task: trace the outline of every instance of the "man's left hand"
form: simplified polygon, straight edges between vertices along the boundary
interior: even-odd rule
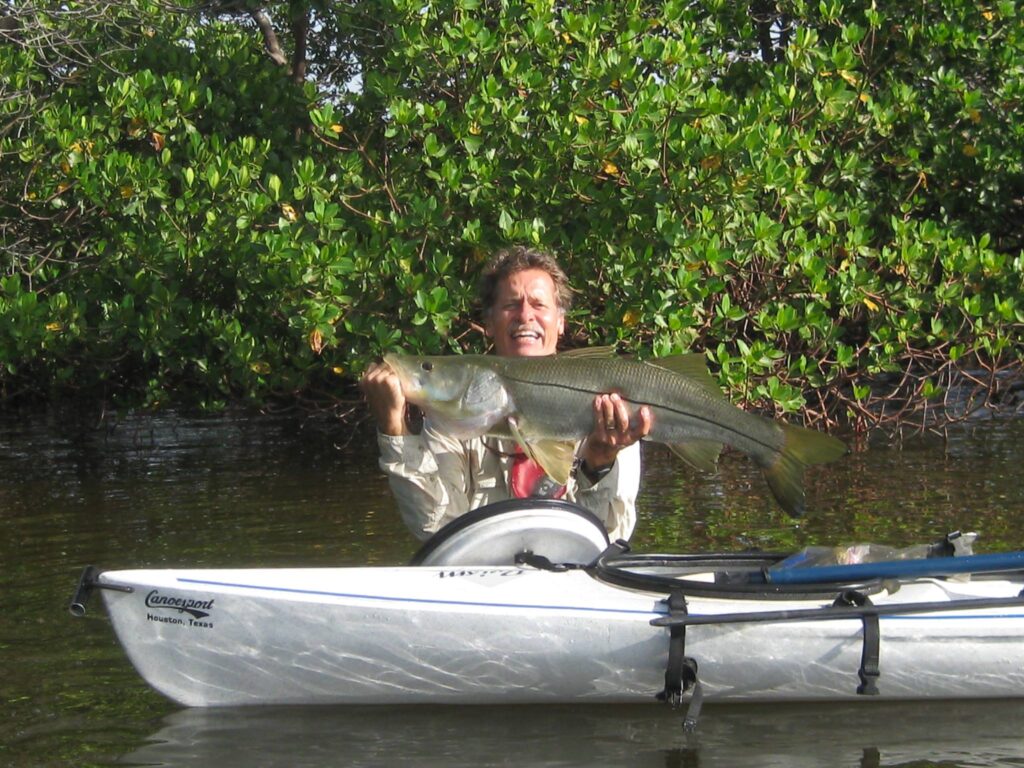
[[[581,456],[588,470],[592,473],[611,466],[621,450],[635,443],[649,434],[653,425],[653,414],[648,406],[641,406],[632,419],[627,403],[616,392],[596,396],[593,403],[594,423],[593,430],[584,442]]]

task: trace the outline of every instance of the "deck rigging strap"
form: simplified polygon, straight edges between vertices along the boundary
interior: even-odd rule
[[[529,550],[516,553],[513,558],[516,565],[526,565],[541,570],[556,572],[562,572],[570,570],[585,570],[589,573],[594,573],[598,565],[606,558],[617,556],[629,551],[629,544],[624,540],[620,539],[610,543],[600,555],[591,562],[586,564],[578,563],[571,563],[553,562],[548,558]]]
[[[669,655],[666,669],[664,690],[658,694],[657,699],[666,702],[675,708],[681,706],[683,694],[692,688],[693,692],[684,718],[683,727],[687,733],[691,733],[696,729],[703,701],[703,690],[698,675],[698,666],[696,660],[685,654],[686,624],[682,623],[670,626]],[[670,616],[686,615],[688,611],[685,595],[679,592],[673,592],[666,601]]]
[[[531,549],[514,554],[514,563],[517,565],[527,565],[536,569],[554,572],[564,572],[569,570],[582,569],[588,568],[589,566],[577,563],[555,563],[545,556],[534,553]]]
[[[862,626],[862,654],[858,675],[861,682],[856,691],[860,695],[879,696],[877,682],[880,676],[880,637],[879,618],[876,613],[861,612]],[[870,598],[857,590],[847,590],[840,593],[832,604],[834,608],[856,607],[861,608],[872,605]]]

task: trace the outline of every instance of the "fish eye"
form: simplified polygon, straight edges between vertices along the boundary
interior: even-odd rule
[[[428,361],[424,361],[421,365],[422,370],[428,372],[432,371],[433,367],[432,363]]]

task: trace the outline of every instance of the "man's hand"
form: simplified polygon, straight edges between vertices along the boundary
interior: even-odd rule
[[[406,434],[405,417],[406,401],[402,391],[399,377],[392,368],[383,362],[373,364],[367,369],[359,383],[370,409],[377,422],[378,430],[383,434],[397,436]]]
[[[586,469],[592,473],[611,466],[614,462],[619,451],[635,443],[650,433],[653,423],[653,414],[648,406],[641,406],[633,420],[626,403],[617,393],[597,395],[593,402],[594,426],[592,431],[585,441],[581,453]]]

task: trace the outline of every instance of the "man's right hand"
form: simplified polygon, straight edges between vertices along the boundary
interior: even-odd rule
[[[359,384],[370,409],[377,422],[378,430],[383,434],[397,436],[406,434],[405,417],[406,402],[398,376],[392,368],[382,361],[371,365],[364,374]]]

